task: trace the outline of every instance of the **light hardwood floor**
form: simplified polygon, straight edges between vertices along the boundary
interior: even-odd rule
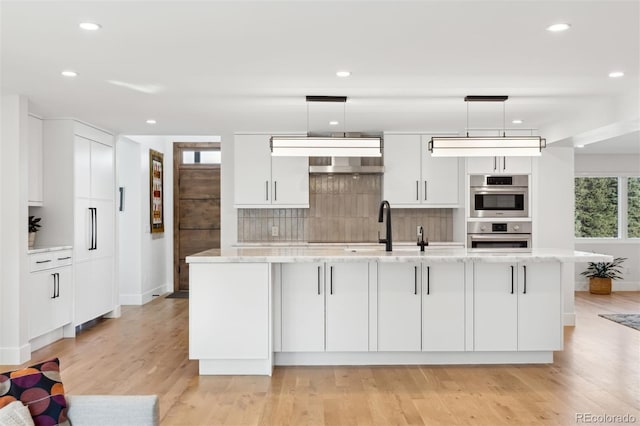
[[[576,299],[577,327],[565,327],[565,350],[556,353],[553,365],[346,367],[277,367],[272,377],[238,376],[227,377],[197,376],[197,362],[188,360],[188,300],[159,298],[142,307],[124,307],[122,318],[104,320],[80,333],[77,338],[59,341],[34,353],[32,363],[55,356],[60,358],[64,384],[67,394],[159,394],[162,425],[421,425],[576,424],[576,413],[619,415],[631,414],[640,422],[640,332],[599,317],[597,313],[623,313],[640,312],[640,292],[619,292],[607,297],[578,293]],[[9,370],[9,366],[0,366],[0,371]]]

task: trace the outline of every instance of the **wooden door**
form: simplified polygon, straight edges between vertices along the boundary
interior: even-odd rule
[[[188,291],[189,287],[188,266],[184,260],[188,256],[209,249],[220,247],[220,143],[174,143],[174,150],[174,291]]]

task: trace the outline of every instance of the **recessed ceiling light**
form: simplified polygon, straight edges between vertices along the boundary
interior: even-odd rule
[[[157,123],[155,119],[149,119],[145,121],[147,122],[145,123],[150,124],[155,124]]]
[[[329,125],[335,126],[339,124],[339,122],[337,121],[331,121],[330,120]]]
[[[84,23],[80,23],[79,26],[80,28],[89,31],[96,31],[102,28],[101,25],[95,23],[89,22],[82,22]]]
[[[579,148],[584,148],[584,145],[577,145],[574,147]]]
[[[523,120],[519,119],[516,119],[512,120],[512,123],[515,124],[522,124],[523,122]]]
[[[75,77],[78,75],[77,72],[70,70],[65,70],[61,72],[62,75],[66,77]]]
[[[618,71],[614,71],[616,72],[611,72],[607,75],[612,78],[617,78],[622,77],[624,76],[624,72]]]
[[[339,77],[349,77],[351,74],[351,72],[349,71],[337,71],[336,74]]]
[[[554,24],[547,27],[546,30],[552,32],[560,32],[568,30],[571,26],[570,24],[566,23],[556,23],[558,24]]]

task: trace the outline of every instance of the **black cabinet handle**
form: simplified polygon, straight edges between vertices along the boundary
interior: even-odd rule
[[[417,266],[414,266],[414,295],[417,295]]]
[[[67,257],[57,258],[57,260],[64,260],[71,259],[71,256],[65,256]]]
[[[90,245],[88,249],[89,250],[93,250],[94,242],[94,221],[93,208],[89,207],[88,209],[90,214],[91,222],[91,236]]]
[[[51,262],[50,258],[49,260],[37,261],[36,260],[36,264],[41,264]]]
[[[60,280],[59,273],[56,273],[56,298],[60,296]]]
[[[430,293],[430,268],[431,267],[427,266],[427,295],[431,294]]]
[[[317,294],[320,295],[321,293],[321,268],[319,265],[317,268]]]
[[[511,294],[514,294],[514,266],[511,266]]]
[[[98,222],[97,215],[97,208],[94,208],[94,215],[95,219],[94,226],[94,245],[93,249],[96,250],[97,250],[97,220]]]
[[[330,266],[330,293],[332,296],[333,292],[333,266]]]
[[[269,200],[268,193],[268,186],[269,182],[267,181],[265,181],[265,194],[267,202]]]
[[[51,275],[53,279],[53,297],[52,295],[51,299],[55,299],[56,297],[56,273],[52,273]]]
[[[523,275],[524,279],[523,286],[523,294],[526,294],[527,292],[527,277],[526,266],[523,266]]]
[[[493,170],[496,171],[497,167],[497,157],[494,156],[494,163]]]
[[[506,156],[503,156],[503,171],[506,170]]]

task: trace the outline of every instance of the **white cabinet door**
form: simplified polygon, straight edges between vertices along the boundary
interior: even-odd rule
[[[428,150],[428,143],[432,137],[428,136],[422,136],[422,145],[420,153],[420,157],[422,162],[421,173],[422,177],[421,188],[421,201],[425,206],[456,205],[459,203],[459,162],[458,158],[452,157],[432,157]]]
[[[42,120],[35,117],[28,116],[28,146],[29,150],[28,179],[28,204],[34,206],[41,206],[44,198],[43,193],[43,125]]]
[[[96,142],[91,142],[91,197],[95,199],[100,199],[113,200],[114,196],[114,170],[113,147],[105,145]]]
[[[422,351],[465,351],[465,276],[464,263],[426,263],[423,270],[423,278],[422,333]]]
[[[531,174],[532,168],[531,157],[514,157],[492,156],[490,157],[472,157],[467,159],[467,174]]]
[[[271,160],[269,144],[269,137],[266,135],[236,135],[234,141],[234,203],[240,207],[244,205],[270,205],[273,196],[271,186]]]
[[[57,281],[58,280],[55,298],[51,299],[52,304],[51,329],[55,329],[72,322],[72,315],[73,287],[72,283],[73,275],[71,266],[67,267],[54,269],[53,272],[58,273]]]
[[[325,336],[325,309],[324,263],[288,263],[281,265],[282,295],[282,352],[323,352]]]
[[[532,157],[506,157],[502,156],[504,157],[499,157],[502,168],[501,173],[514,174],[530,174],[532,171]]]
[[[420,204],[421,200],[421,187],[422,183],[421,170],[421,139],[420,135],[392,135],[384,135],[384,164],[385,170],[383,178],[383,198],[389,201],[392,206],[401,205],[413,205]]]
[[[92,142],[88,139],[78,136],[74,136],[74,167],[75,197],[78,198],[91,198],[91,146]]]
[[[417,263],[378,263],[378,351],[421,351],[421,346],[421,265]]]
[[[351,351],[368,351],[368,263],[327,263],[326,267],[328,291],[326,295],[326,351],[346,352]]]
[[[79,325],[85,322],[105,314],[112,310],[115,305],[115,301],[113,275],[113,258],[99,258],[88,261],[76,261],[74,267],[74,324]]]
[[[51,331],[52,301],[55,295],[55,269],[51,269],[45,271],[30,273],[28,278],[29,318],[29,339],[34,338]]]
[[[562,350],[562,323],[560,263],[548,263],[534,263],[530,264],[524,263],[518,265],[518,351]]]
[[[272,204],[283,206],[296,206],[301,207],[309,205],[309,166],[308,157],[271,157]]]
[[[516,265],[503,263],[485,263],[475,262],[474,267],[474,350],[479,351],[517,351],[517,326],[518,314]]]

